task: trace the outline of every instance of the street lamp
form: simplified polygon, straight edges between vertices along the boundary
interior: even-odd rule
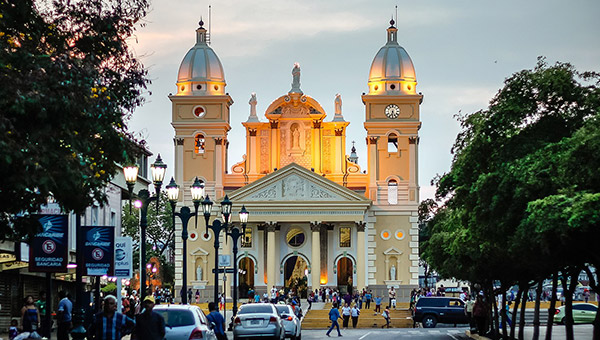
[[[214,241],[215,256],[214,299],[215,304],[218,304],[218,281],[219,267],[218,263],[219,247],[219,235],[222,230],[225,230],[226,234],[225,240],[227,240],[227,236],[231,237],[233,242],[234,281],[233,282],[233,314],[237,314],[237,265],[238,239],[244,234],[249,214],[244,205],[239,214],[242,227],[242,232],[230,222],[231,218],[231,212],[232,204],[227,195],[221,203],[221,213],[224,223],[217,219],[214,220],[212,224],[209,224],[213,202],[209,198],[207,194],[205,198],[202,202],[202,204],[206,225],[206,230],[205,237],[207,237],[209,228],[213,231],[215,240]]]
[[[183,257],[183,272],[182,278],[183,282],[182,289],[183,292],[182,297],[182,303],[187,305],[187,256],[188,222],[191,217],[197,216],[199,206],[203,195],[204,197],[204,184],[196,177],[194,182],[190,189],[195,211],[192,213],[188,207],[182,206],[179,213],[175,212],[175,208],[179,197],[179,187],[172,178],[167,188],[168,196],[172,210],[173,225],[175,228],[175,216],[179,217],[182,223],[182,236],[181,234],[183,249],[182,247]]]
[[[146,264],[146,268],[149,274],[149,279],[148,283],[149,289],[151,294],[153,294],[153,287],[152,282],[156,277],[156,276],[158,269],[155,265],[153,262]]]
[[[151,173],[153,182],[155,189],[155,195],[151,196],[148,190],[144,189],[140,190],[137,196],[141,202],[140,213],[140,227],[141,231],[140,240],[140,270],[146,262],[146,241],[147,217],[148,205],[155,200],[158,211],[159,203],[160,191],[165,174],[167,166],[162,160],[159,153],[155,162],[156,163],[151,164]],[[137,179],[138,171],[133,169],[138,167],[135,165],[131,165],[123,168],[131,200],[132,192]],[[146,294],[145,284],[146,280],[146,270],[141,270],[140,286],[141,302],[145,298]]]

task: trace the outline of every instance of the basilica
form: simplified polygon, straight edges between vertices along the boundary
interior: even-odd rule
[[[301,65],[293,64],[291,90],[283,89],[281,96],[273,100],[264,113],[256,113],[256,96],[251,94],[248,120],[233,129],[246,129],[245,156],[228,169],[227,163],[232,99],[226,92],[225,67],[207,41],[207,32],[201,21],[196,33],[196,43],[185,55],[179,69],[176,93],[171,95],[175,154],[175,181],[187,189],[197,178],[205,184],[206,192],[217,207],[226,194],[233,203],[233,223],[238,225],[237,212],[244,205],[251,213],[239,246],[237,261],[240,273],[228,274],[227,281],[214,282],[214,233],[204,234],[204,222],[191,232],[184,255],[181,238],[176,237],[176,292],[181,289],[183,277],[183,256],[187,259],[187,287],[200,291],[202,302],[212,298],[215,283],[231,297],[232,275],[238,275],[240,297],[250,289],[262,294],[274,287],[294,287],[304,290],[332,287],[342,291],[370,289],[376,294],[384,295],[391,286],[396,287],[399,300],[407,300],[411,289],[418,286],[419,260],[417,211],[419,202],[418,157],[421,94],[416,91],[417,82],[413,64],[405,49],[398,44],[394,20],[387,29],[387,40],[376,54],[370,67],[367,92],[361,96],[365,107],[364,124],[367,148],[367,169],[358,166],[354,147],[350,155],[346,155],[346,128],[350,123],[343,118],[340,95],[335,98],[335,113],[329,115],[315,99],[301,90]],[[226,243],[222,231],[219,254],[232,254],[231,239]],[[179,205],[194,206],[188,192],[180,198]],[[181,225],[176,225],[176,234],[181,236]],[[213,218],[222,218],[213,210]]]

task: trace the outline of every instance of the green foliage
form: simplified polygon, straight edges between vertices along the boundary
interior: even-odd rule
[[[422,246],[424,259],[442,275],[486,284],[500,279],[504,285],[543,278],[561,269],[591,263],[600,264],[599,255],[590,251],[597,248],[599,212],[600,157],[597,152],[600,142],[600,75],[593,73],[579,73],[569,64],[559,63],[550,67],[541,58],[534,70],[522,70],[506,80],[505,85],[492,100],[488,108],[460,118],[462,128],[453,147],[454,158],[451,170],[437,181],[436,199],[442,204],[427,224],[429,238]]]
[[[99,1],[91,0],[66,1],[0,0],[0,84],[0,165],[0,238],[17,237],[35,232],[35,223],[27,218],[10,219],[17,214],[36,212],[51,194],[65,210],[80,213],[94,201],[104,202],[106,198],[104,191],[106,184],[117,170],[117,163],[124,164],[135,157],[134,137],[128,132],[127,122],[133,110],[143,103],[142,94],[147,85],[146,72],[128,47],[127,40],[132,37],[136,23],[146,14],[147,6],[146,0]]]
[[[112,294],[116,291],[117,287],[115,283],[111,282],[109,282],[106,286],[101,288],[101,291],[106,294]]]

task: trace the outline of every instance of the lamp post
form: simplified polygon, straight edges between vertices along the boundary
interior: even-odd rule
[[[206,225],[205,239],[208,235],[208,229],[210,228],[214,234],[215,263],[214,284],[214,303],[218,306],[218,281],[219,267],[218,263],[219,237],[221,231],[226,230],[226,240],[227,236],[231,237],[233,242],[234,269],[233,298],[233,314],[235,315],[237,311],[237,253],[238,249],[237,244],[239,237],[245,233],[245,229],[248,218],[248,212],[243,205],[243,207],[239,214],[242,225],[242,233],[238,228],[232,227],[230,229],[230,222],[232,202],[229,199],[227,194],[221,204],[221,211],[223,223],[216,218],[211,225],[209,222],[213,203],[207,195],[202,202],[202,204]]]
[[[187,250],[188,228],[188,222],[191,217],[197,216],[199,206],[203,196],[204,196],[204,184],[200,182],[197,176],[194,182],[190,189],[195,210],[193,214],[187,206],[182,206],[179,213],[175,212],[175,208],[179,197],[179,187],[172,177],[168,186],[166,187],[172,210],[173,225],[175,228],[175,216],[179,217],[182,223],[182,236],[183,271],[182,276],[183,283],[182,286],[183,295],[182,293],[182,303],[187,305]]]
[[[163,182],[167,166],[162,160],[159,153],[155,162],[156,163],[151,164],[151,170],[154,187],[156,192],[154,196],[151,196],[149,191],[145,189],[140,190],[137,196],[141,203],[140,212],[140,230],[141,228],[140,241],[141,246],[140,249],[140,294],[141,302],[146,297],[146,289],[145,285],[146,281],[146,270],[142,269],[146,262],[146,243],[147,215],[148,207],[151,202],[156,201],[157,210],[159,205],[160,190]],[[131,202],[131,199],[133,188],[137,180],[137,165],[132,165],[123,168],[125,177],[128,186]]]

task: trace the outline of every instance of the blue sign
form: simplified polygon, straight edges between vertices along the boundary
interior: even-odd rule
[[[89,276],[101,276],[105,275],[112,276],[114,269],[114,227],[110,226],[82,226],[81,229],[84,235],[83,239],[84,263],[84,275]]]
[[[68,219],[66,215],[35,215],[40,223],[42,231],[34,236],[30,243],[29,252],[29,272],[67,272],[68,256]]]

